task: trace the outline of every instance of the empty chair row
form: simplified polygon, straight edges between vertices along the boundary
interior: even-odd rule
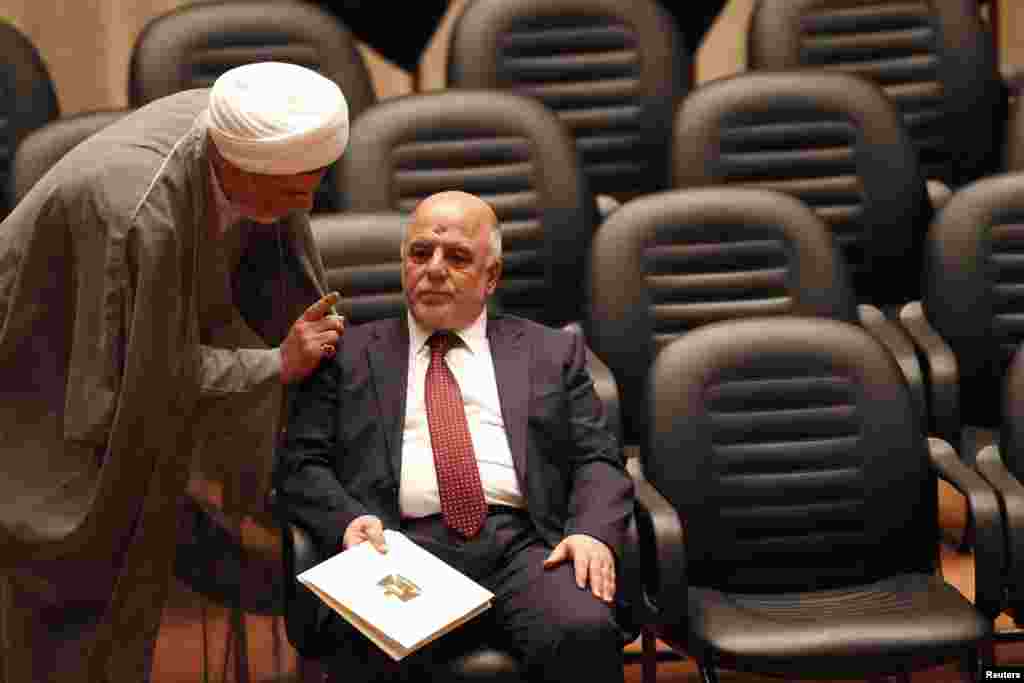
[[[855,77],[836,74],[777,73],[743,75],[694,90],[676,113],[672,147],[674,187],[739,185],[788,192],[814,207],[841,245],[860,300],[882,304],[902,303],[917,295],[917,272],[921,241],[932,212],[924,179],[895,109],[876,87]],[[334,174],[344,192],[338,201],[345,209],[360,211],[407,210],[418,200],[440,189],[463,189],[489,198],[506,228],[513,252],[535,248],[540,224],[552,234],[553,256],[566,266],[555,274],[571,284],[579,279],[572,272],[600,218],[577,148],[556,114],[533,98],[486,90],[464,90],[407,96],[372,105],[352,123],[349,147]],[[16,199],[21,197],[58,154],[53,152],[117,115],[103,113],[61,121],[38,133],[47,140],[26,140],[16,159]],[[517,273],[514,258],[510,262],[512,280],[529,280],[529,274]],[[544,318],[553,322],[573,316],[562,312]]]
[[[455,20],[448,52],[447,79],[449,88],[498,89],[538,98],[557,113],[577,147],[586,179],[594,192],[623,200],[670,186],[668,148],[674,111],[691,89],[689,54],[671,19],[654,0],[556,0],[472,0]],[[949,0],[927,3],[877,4],[850,9],[844,2],[821,3],[760,1],[756,4],[747,36],[750,71],[806,68],[853,73],[878,83],[895,102],[928,176],[954,186],[999,169],[1007,89],[1000,84],[988,26],[979,17],[974,4]],[[141,32],[132,51],[129,79],[129,105],[135,107],[180,90],[208,85],[227,68],[256,60],[290,61],[319,70],[344,88],[354,118],[375,101],[372,85],[351,33],[337,18],[306,2],[271,3],[250,0],[210,2],[179,8],[154,18]],[[16,111],[29,111],[38,119],[26,131],[56,115],[56,107],[17,97]],[[24,65],[15,84],[37,83],[53,89],[45,70]],[[330,178],[316,201],[318,210],[338,209],[340,199]]]
[[[933,211],[910,126],[890,96],[861,76],[817,70],[754,72],[702,86],[684,98],[689,86],[674,68],[678,43],[673,36],[644,40],[663,19],[656,5],[569,0],[555,21],[556,3],[476,1],[461,15],[453,35],[451,70],[453,84],[501,88],[545,102],[566,131],[582,194],[611,193],[610,181],[624,182],[619,199],[671,186],[739,185],[783,190],[813,206],[841,245],[859,300],[880,305],[897,305],[918,297],[921,243]],[[139,37],[132,59],[132,104],[140,104],[178,89],[205,85],[228,67],[256,59],[289,59],[318,68],[341,84],[350,97],[353,119],[352,149],[318,194],[317,209],[400,210],[435,189],[459,188],[496,195],[500,217],[530,232],[528,214],[545,204],[532,191],[549,186],[551,178],[529,176],[548,142],[531,147],[532,133],[519,110],[527,106],[506,97],[497,108],[471,90],[407,97],[375,105],[365,69],[347,31],[331,17],[319,23],[319,9],[300,3],[275,3],[273,13],[254,14],[254,2],[229,2],[184,7],[152,21]],[[602,93],[605,76],[625,90],[600,97],[578,93]],[[592,217],[584,230],[592,232],[600,216],[588,208]],[[854,17],[851,29],[875,23]],[[254,43],[260,27],[274,27]],[[357,154],[371,145],[377,157]],[[602,63],[612,53],[615,68]],[[583,79],[564,78],[566,69]],[[381,151],[396,149],[391,160]],[[578,239],[573,228],[565,241]],[[20,193],[32,180],[18,183]],[[461,130],[453,121],[469,121]]]
[[[832,224],[831,238],[843,248],[845,267],[865,289],[877,291],[882,300],[900,284],[919,280],[918,251],[931,211],[924,186],[894,110],[870,83],[839,75],[753,74],[710,85],[691,94],[677,116],[676,167],[685,185],[708,187],[735,185],[786,190],[815,207],[820,217],[843,216],[844,220]],[[420,199],[438,190],[461,189],[481,195],[493,204],[503,225],[506,242],[506,266],[502,300],[520,310],[533,306],[528,317],[556,325],[583,318],[585,259],[597,220],[596,208],[569,136],[554,114],[535,100],[495,91],[451,91],[434,94],[409,96],[374,105],[354,122],[349,148],[340,164],[352,212],[407,211]],[[777,120],[770,111],[780,92],[789,92],[789,111],[808,120],[811,111],[836,117],[813,125],[756,123],[758,115]],[[804,143],[809,130],[830,138],[834,144],[823,155],[814,143],[788,153],[770,150]],[[33,174],[50,163],[31,161],[34,140],[27,140],[17,163]],[[863,197],[862,205],[845,213],[814,199],[839,197],[844,191],[847,202]],[[806,161],[804,182],[776,180],[785,170],[798,169]],[[733,256],[717,267],[747,268],[742,258]],[[37,135],[52,133],[58,147],[67,138],[51,127]],[[811,174],[816,170],[832,173],[822,182]],[[857,290],[858,300],[873,300]],[[103,115],[90,118],[102,126]]]

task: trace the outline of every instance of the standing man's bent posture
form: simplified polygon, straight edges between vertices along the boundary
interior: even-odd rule
[[[337,85],[309,69],[289,64],[259,62],[227,71],[209,90],[192,90],[158,100],[126,116],[72,151],[45,175],[0,226],[0,469],[17,494],[1,496],[0,681],[144,681],[175,554],[175,533],[190,527],[180,505],[190,472],[218,474],[225,483],[225,505],[238,507],[240,498],[264,495],[286,386],[305,377],[336,350],[343,320],[329,314],[334,296],[325,296],[323,269],[309,228],[308,213],[324,170],[342,154],[348,139],[348,104]]]

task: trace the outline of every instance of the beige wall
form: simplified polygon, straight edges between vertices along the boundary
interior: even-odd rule
[[[187,0],[2,0],[5,8],[0,10],[0,17],[13,23],[26,33],[40,51],[55,81],[62,111],[67,114],[95,109],[124,107],[126,103],[127,71],[132,42],[148,19],[180,5],[188,4]],[[698,79],[702,81],[732,73],[742,68],[746,19],[754,0],[731,0],[716,23],[698,55]],[[1024,21],[1024,0],[998,0],[1001,8],[1001,38],[1004,64],[1024,64],[1024,34],[1014,29]],[[451,16],[465,0],[452,0],[452,10],[428,49],[423,62],[421,85],[425,90],[443,87],[446,36]],[[413,83],[408,76],[367,49],[366,53],[379,95],[387,97],[410,92]]]
[[[132,44],[139,31],[149,18],[185,3],[180,0],[2,0],[4,7],[0,15],[11,21],[27,35],[40,52],[55,82],[62,113],[72,113],[94,109],[122,107],[127,103],[127,68]]]

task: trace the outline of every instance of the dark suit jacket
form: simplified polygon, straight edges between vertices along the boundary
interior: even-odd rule
[[[517,474],[532,519],[544,539],[553,546],[568,534],[585,533],[605,542],[619,558],[633,504],[633,489],[618,442],[605,425],[602,406],[585,366],[584,344],[578,335],[512,316],[490,316],[487,327],[502,413]],[[295,521],[312,533],[325,557],[337,552],[346,526],[359,515],[375,514],[387,528],[400,528],[398,493],[407,385],[409,341],[407,320],[403,317],[346,328],[335,362],[326,362],[297,388],[277,473],[277,488],[283,504]]]

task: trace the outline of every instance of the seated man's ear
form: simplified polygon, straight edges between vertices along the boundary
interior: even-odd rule
[[[488,279],[487,292],[489,295],[493,295],[495,291],[503,269],[503,264],[501,259],[496,259],[493,263],[488,266],[488,271],[487,275]]]

